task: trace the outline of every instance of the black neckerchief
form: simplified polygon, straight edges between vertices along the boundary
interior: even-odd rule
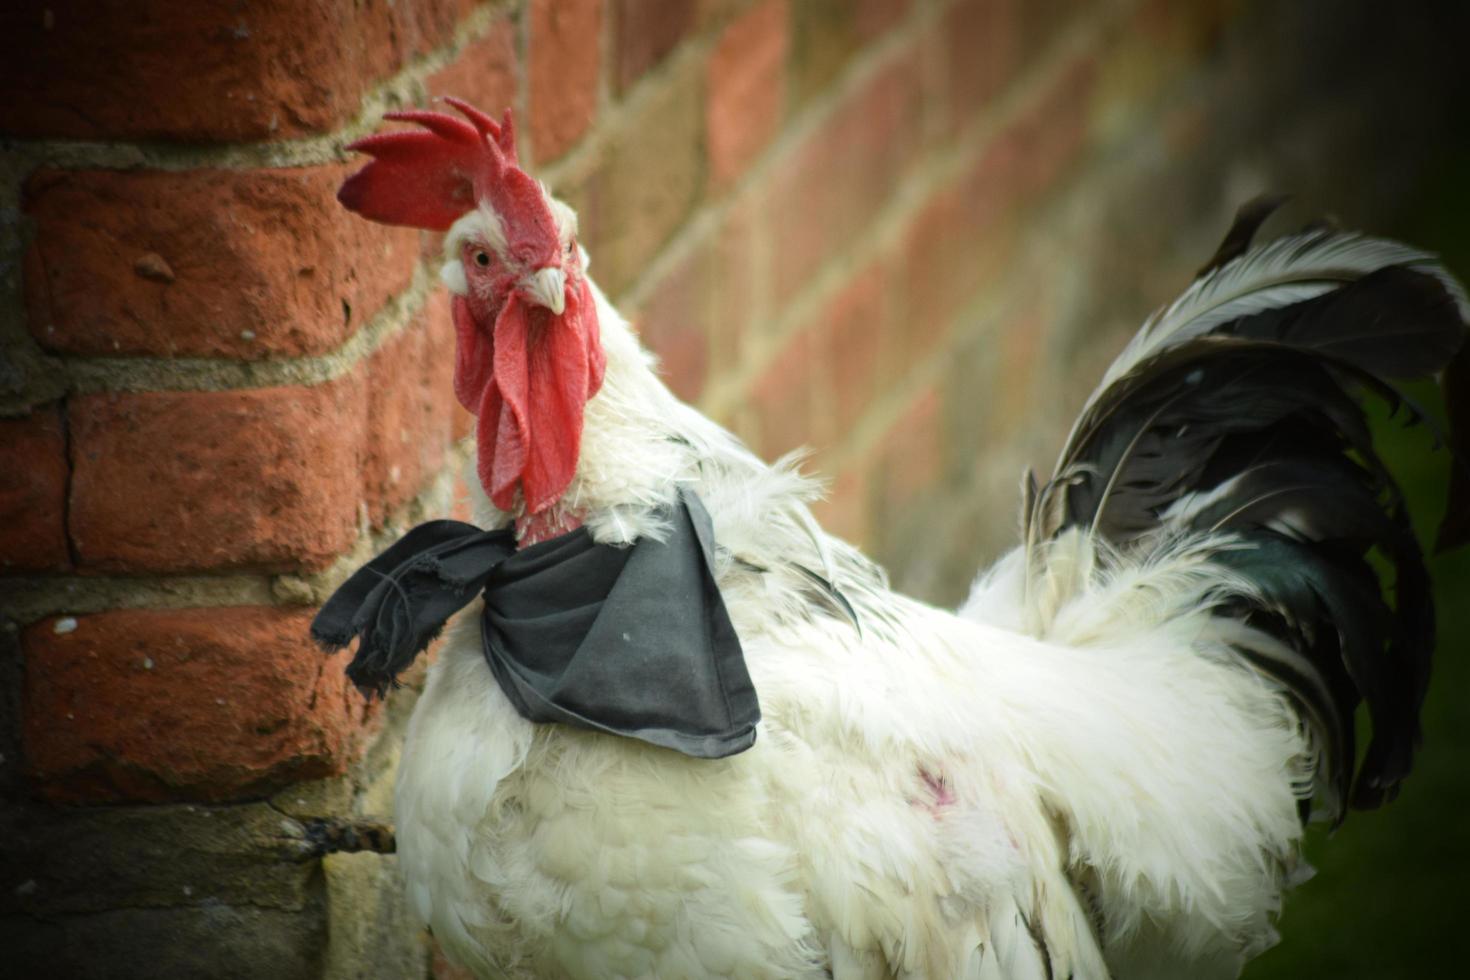
[[[697,757],[718,759],[751,747],[760,710],[739,643],[712,575],[713,539],[710,517],[696,496],[686,491],[664,515],[671,530],[664,542],[645,537],[630,546],[597,544],[585,527],[517,551],[511,530],[485,531],[460,521],[440,520],[419,525],[352,576],[326,602],[312,624],[313,639],[330,650],[340,649],[360,638],[347,675],[365,694],[383,694],[436,636],[448,618],[483,592],[485,598],[482,625],[484,655],[502,690],[523,717],[534,722],[556,722],[637,739]]]

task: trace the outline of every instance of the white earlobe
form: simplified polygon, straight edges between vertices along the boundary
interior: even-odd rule
[[[441,267],[438,277],[451,293],[460,296],[468,296],[468,284],[462,264],[457,258],[445,262]]]

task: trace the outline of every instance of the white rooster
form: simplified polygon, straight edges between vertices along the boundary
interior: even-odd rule
[[[337,646],[362,633],[353,679],[381,692],[453,609],[471,603],[433,664],[406,737],[396,795],[398,853],[412,903],[451,957],[483,977],[1056,978],[1231,977],[1270,941],[1283,890],[1303,869],[1298,850],[1311,803],[1326,818],[1389,799],[1410,765],[1434,632],[1427,579],[1396,488],[1372,450],[1357,395],[1396,396],[1386,379],[1435,375],[1466,345],[1464,291],[1430,256],[1399,244],[1318,228],[1251,249],[1267,207],[1245,209],[1220,252],[1182,298],[1150,319],[1091,396],[1049,481],[1023,486],[1023,543],[982,577],[958,614],[891,593],[878,567],[817,527],[806,508],[817,489],[788,465],[768,465],[664,388],[632,330],[587,278],[573,213],[517,167],[511,125],[449,99],[468,121],[429,111],[390,115],[423,128],[378,134],[354,145],[375,159],[342,188],[342,203],[372,220],[448,231],[443,281],[454,295],[457,396],[479,416],[476,519],[484,530],[441,521],[424,531],[445,544],[417,566],[456,586],[437,599],[410,583],[411,541],[353,581],[385,583],[345,626],[339,611],[319,622],[318,637]],[[454,573],[459,537],[540,561],[567,542],[621,564],[640,541],[674,552],[680,526],[699,560],[641,594],[620,635],[579,648],[595,679],[553,705],[557,673],[521,662],[495,604],[499,579]],[[564,596],[592,580],[580,573],[529,594],[526,623],[597,606]],[[626,698],[669,708],[659,725],[611,719]],[[1356,774],[1352,715],[1366,699],[1374,737]],[[684,642],[719,677],[685,687]],[[1371,547],[1394,569],[1393,602],[1364,557]],[[639,660],[644,633],[673,649],[674,660]]]

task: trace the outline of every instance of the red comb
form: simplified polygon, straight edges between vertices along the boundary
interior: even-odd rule
[[[387,113],[385,119],[419,124],[422,130],[402,130],[370,135],[346,147],[374,158],[367,166],[344,182],[337,199],[349,209],[377,222],[443,231],[483,198],[494,199],[530,180],[517,166],[513,125],[509,109],[500,123],[459,99],[446,97],[443,101],[456,108],[469,122],[438,112],[415,110]]]

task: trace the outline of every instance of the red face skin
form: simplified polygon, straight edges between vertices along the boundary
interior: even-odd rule
[[[476,320],[486,324],[493,324],[515,286],[523,278],[524,273],[513,270],[488,246],[467,240],[460,245],[460,260],[469,288],[467,298]]]
[[[517,491],[523,491],[517,526],[522,546],[574,529],[581,520],[555,504],[576,468],[584,405],[600,385],[604,360],[598,336],[596,315],[575,242],[552,239],[548,247],[514,242],[502,251],[472,238],[461,244],[459,255],[468,293],[454,300],[458,336],[455,391],[466,408],[478,415],[479,471],[486,492],[500,509],[514,509]],[[549,294],[548,269],[563,276],[560,296]]]
[[[513,290],[537,271],[544,268],[559,268],[564,271],[568,292],[579,292],[583,275],[581,260],[575,241],[571,239],[565,245],[550,249],[537,249],[527,245],[507,246],[508,255],[502,256],[488,245],[470,240],[463,241],[458,254],[468,285],[471,312],[480,323],[493,324]],[[539,300],[526,290],[522,290],[522,297],[529,303],[539,306]]]

